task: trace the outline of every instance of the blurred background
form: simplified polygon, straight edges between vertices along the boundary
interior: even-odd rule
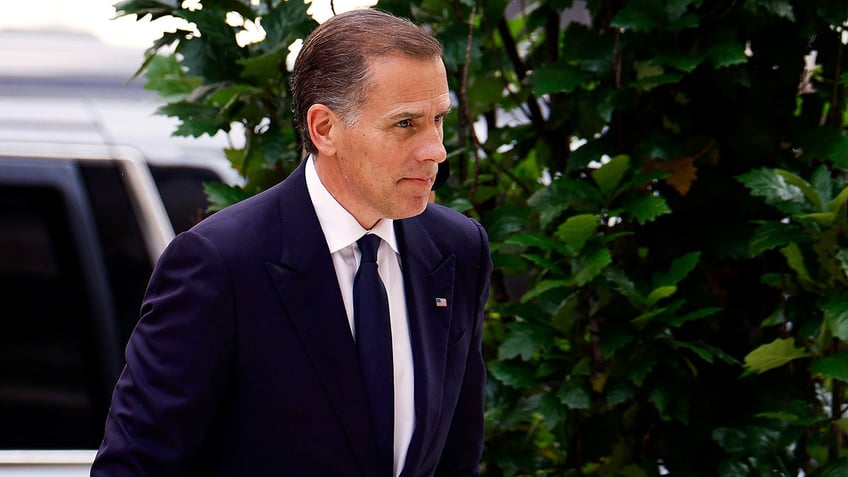
[[[176,125],[172,118],[155,115],[155,110],[165,102],[144,89],[144,77],[132,77],[143,62],[145,49],[165,31],[172,31],[180,23],[174,18],[136,21],[135,15],[115,18],[114,0],[85,0],[70,2],[58,0],[39,0],[27,2],[0,0],[0,137],[0,141],[38,141],[116,144],[127,144],[138,148],[152,163],[180,161],[208,160],[210,155],[218,157],[220,169],[226,169],[221,150],[231,138],[168,138]],[[330,0],[314,2],[309,11],[319,22],[331,15]],[[375,3],[359,0],[334,1],[336,12]],[[238,180],[231,173],[228,182]]]

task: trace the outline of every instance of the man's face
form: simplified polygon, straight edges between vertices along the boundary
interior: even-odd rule
[[[423,60],[393,55],[372,60],[370,80],[365,103],[360,109],[357,121],[353,126],[339,125],[334,131],[335,157],[317,161],[322,181],[337,201],[365,227],[369,228],[382,218],[401,219],[421,214],[426,206],[439,164],[447,158],[443,142],[443,121],[450,108],[450,100],[444,65],[439,58]]]

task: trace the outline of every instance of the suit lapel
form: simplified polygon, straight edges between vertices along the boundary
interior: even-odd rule
[[[443,257],[430,238],[427,231],[416,218],[395,222],[398,235],[408,314],[411,344],[413,353],[415,382],[415,404],[416,426],[410,446],[403,475],[409,475],[418,468],[433,437],[441,410],[447,351],[454,293],[455,269],[455,256]]]
[[[280,213],[282,224],[282,247],[280,263],[267,263],[266,268],[278,291],[287,316],[293,324],[322,384],[323,389],[341,422],[351,446],[365,475],[373,475],[373,463],[376,452],[363,379],[357,365],[357,356],[333,264],[325,239],[307,191],[302,164],[282,185],[280,195]]]

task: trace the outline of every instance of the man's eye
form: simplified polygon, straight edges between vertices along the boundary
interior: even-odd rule
[[[409,119],[406,119],[399,121],[397,124],[398,127],[404,128],[408,128],[412,126],[412,121]]]

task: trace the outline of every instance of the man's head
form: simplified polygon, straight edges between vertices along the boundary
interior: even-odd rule
[[[370,228],[382,218],[400,219],[417,215],[426,208],[439,165],[447,156],[443,143],[443,121],[451,106],[446,74],[438,42],[409,22],[374,10],[357,10],[330,19],[307,38],[295,65],[293,84],[296,116],[307,151],[313,155],[320,180],[330,193],[364,228]]]
[[[373,9],[359,9],[334,16],[315,29],[306,39],[296,60],[292,74],[292,84],[295,120],[306,152],[313,154],[317,152],[308,132],[306,114],[311,105],[318,103],[328,106],[350,124],[356,121],[358,109],[366,100],[366,88],[370,81],[369,66],[375,58],[393,54],[419,59],[441,58],[441,44],[428,33],[409,21]]]

